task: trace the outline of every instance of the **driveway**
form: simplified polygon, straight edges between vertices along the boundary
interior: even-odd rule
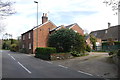
[[[114,63],[109,56],[108,53],[104,53],[98,52],[99,53],[95,52],[90,52],[88,56],[78,57],[71,59],[63,60],[51,61],[55,64],[63,65],[70,68],[71,68],[75,70],[79,70],[90,74],[105,78],[116,78],[118,70],[117,72],[117,65],[114,64]]]

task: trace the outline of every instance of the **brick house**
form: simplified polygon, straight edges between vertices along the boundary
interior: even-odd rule
[[[58,27],[52,22],[49,20],[48,19],[47,14],[43,13],[42,20],[42,24],[39,25],[26,32],[21,35],[22,48],[25,48],[27,53],[35,53],[36,46],[37,47],[47,47],[47,42],[49,34],[55,30],[59,29],[64,27],[65,26]],[[66,26],[68,29],[68,27],[76,31],[82,35],[85,35],[83,34],[84,32],[77,24],[74,24]]]
[[[63,28],[71,29],[83,36],[84,34],[84,30],[76,23],[66,26],[62,25],[55,28],[51,30],[50,29],[50,33],[51,33],[60,29]]]
[[[105,42],[109,40],[110,37],[113,41],[120,41],[120,25],[112,26],[111,27],[109,22],[108,25],[108,29],[99,30],[95,31],[93,31],[89,34],[95,36],[97,39],[97,43],[96,41],[97,46],[101,46],[103,41],[104,42]],[[90,43],[89,35],[88,38],[86,40],[87,44],[91,46],[93,45]]]

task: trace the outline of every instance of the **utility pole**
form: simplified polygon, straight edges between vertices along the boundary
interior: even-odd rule
[[[38,28],[36,31],[36,45],[38,48]],[[33,2],[37,4],[37,28],[38,26],[38,2],[36,1]]]

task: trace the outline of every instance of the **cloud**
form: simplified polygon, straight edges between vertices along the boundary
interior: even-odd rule
[[[114,16],[113,13],[115,12],[112,12],[110,7],[106,7],[103,3],[104,0],[38,0],[39,4],[39,24],[41,24],[41,17],[43,12],[49,12],[48,15],[49,19],[58,26],[64,24],[62,25],[66,25],[74,23],[78,23],[80,26],[82,28],[89,31],[89,32],[92,31],[96,30],[101,29],[107,28],[107,22],[111,22],[113,26],[114,25],[117,25],[117,16]],[[34,27],[36,24],[36,3],[35,5],[34,0],[11,0],[16,2],[13,6],[17,12],[16,14],[7,18],[6,22],[8,23],[6,27],[6,32],[13,34],[14,37],[20,36],[23,33]]]

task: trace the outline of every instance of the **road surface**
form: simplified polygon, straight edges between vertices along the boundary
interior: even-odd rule
[[[46,61],[36,58],[33,56],[29,54],[18,53],[16,52],[4,51],[3,49],[2,54],[2,78],[99,78],[91,74],[87,73],[85,73],[81,71],[74,70],[68,67],[66,67],[62,65],[53,64],[52,62],[48,61]]]

